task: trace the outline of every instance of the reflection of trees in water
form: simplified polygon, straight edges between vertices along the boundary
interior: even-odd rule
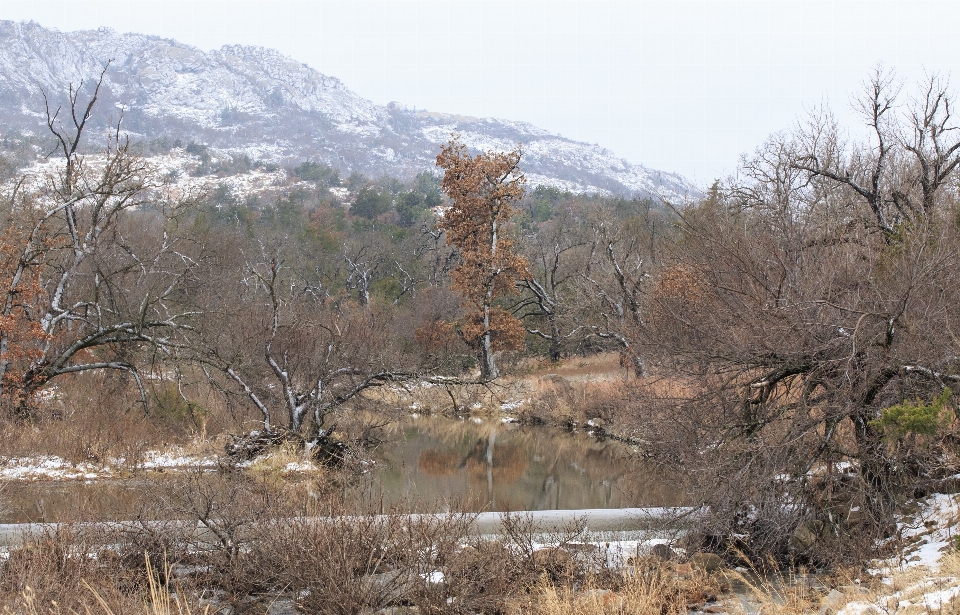
[[[468,476],[475,480],[487,480],[488,469],[492,469],[492,477],[497,484],[511,484],[523,477],[527,470],[529,463],[527,452],[522,448],[513,444],[503,444],[493,447],[492,463],[488,463],[487,454],[487,443],[479,440],[474,448],[464,461]]]
[[[411,433],[418,443],[414,465],[423,477],[436,477],[447,485],[440,489],[467,489],[472,497],[480,497],[499,509],[652,505],[675,505],[683,503],[679,476],[666,467],[641,460],[620,443],[612,440],[599,441],[581,433],[565,433],[554,429],[523,426],[505,427],[491,422],[479,425],[458,421],[420,418]],[[455,486],[442,479],[456,478],[462,482]]]
[[[509,485],[523,477],[529,466],[528,454],[525,448],[514,443],[496,444],[493,432],[488,437],[477,440],[465,455],[454,450],[437,448],[424,450],[419,454],[418,469],[425,474],[437,477],[452,476],[465,469],[468,480],[472,483],[484,483],[488,481],[488,473],[497,485]]]
[[[436,449],[426,449],[420,452],[418,463],[418,470],[426,475],[436,477],[449,476],[455,474],[459,465],[459,457],[455,452],[446,450]]]

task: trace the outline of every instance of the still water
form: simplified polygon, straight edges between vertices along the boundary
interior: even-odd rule
[[[501,511],[672,506],[685,504],[675,476],[642,460],[627,447],[617,441],[600,441],[582,433],[569,433],[552,428],[422,417],[385,427],[383,443],[371,452],[376,460],[357,485],[374,501],[381,501],[384,509],[402,500],[422,510]],[[0,523],[47,522],[81,519],[118,520],[134,518],[158,497],[169,497],[164,484],[177,482],[171,473],[121,479],[82,481],[10,482],[0,490]]]
[[[412,494],[424,501],[456,501],[462,509],[474,511],[499,511],[670,506],[683,504],[681,493],[674,478],[640,459],[626,446],[613,440],[599,441],[583,433],[569,433],[545,427],[519,426],[428,418],[420,418],[397,426],[397,436],[380,452],[383,463],[374,477],[386,502]]]

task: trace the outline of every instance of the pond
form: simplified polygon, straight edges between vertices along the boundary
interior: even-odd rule
[[[372,451],[375,462],[358,481],[368,500],[382,503],[384,510],[401,501],[426,513],[447,510],[485,511],[556,510],[668,506],[685,505],[677,478],[662,468],[642,460],[629,447],[612,440],[601,441],[584,433],[570,433],[554,428],[422,417],[387,426],[383,443]],[[0,492],[0,523],[51,522],[81,519],[118,520],[134,518],[148,502],[164,492],[164,484],[176,474],[151,474],[123,479],[72,480],[7,483]]]
[[[425,502],[458,502],[461,509],[473,511],[562,510],[570,509],[675,506],[684,504],[677,478],[644,461],[624,444],[611,440],[600,441],[584,433],[571,433],[549,427],[509,425],[491,422],[477,423],[434,418],[419,418],[396,426],[397,436],[378,451],[383,463],[373,475],[374,485],[387,503],[413,495]]]

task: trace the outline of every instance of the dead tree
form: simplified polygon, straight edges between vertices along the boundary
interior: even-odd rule
[[[524,240],[526,259],[532,264],[530,276],[517,283],[523,295],[512,311],[527,324],[527,332],[548,342],[550,359],[555,362],[561,359],[569,343],[585,330],[585,326],[577,316],[581,310],[576,301],[576,282],[583,273],[587,264],[587,252],[590,245],[568,215],[562,217],[531,232]]]
[[[848,190],[867,206],[874,225],[890,239],[896,238],[904,224],[915,224],[930,219],[937,207],[937,194],[952,175],[960,161],[960,135],[951,110],[955,98],[940,78],[933,74],[922,86],[920,95],[909,102],[903,114],[897,115],[900,90],[892,74],[877,68],[855,106],[871,131],[870,143],[843,142],[835,120],[825,111],[811,117],[796,133],[793,167],[806,173],[809,178]]]
[[[613,341],[621,354],[621,363],[631,366],[637,378],[646,376],[646,365],[641,349],[640,338],[646,329],[645,308],[646,297],[650,279],[649,266],[645,253],[647,243],[643,239],[641,229],[629,226],[615,230],[605,221],[601,219],[594,224],[589,267],[583,275],[586,293],[593,297],[596,319],[590,326],[591,333],[599,339]]]
[[[24,177],[9,197],[3,212],[0,281],[3,297],[0,331],[0,393],[22,410],[36,392],[61,375],[93,370],[121,370],[131,375],[145,400],[136,362],[136,348],[150,347],[168,352],[186,343],[184,335],[195,312],[183,299],[182,290],[189,286],[200,263],[202,249],[176,233],[169,220],[179,209],[164,200],[162,185],[145,161],[133,154],[128,142],[120,136],[119,121],[103,150],[93,156],[81,153],[106,72],[106,68],[83,103],[84,86],[70,87],[66,107],[53,108],[47,99],[47,125],[56,142],[57,166],[45,177]]]

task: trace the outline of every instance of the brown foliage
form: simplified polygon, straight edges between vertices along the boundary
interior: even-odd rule
[[[516,282],[529,276],[526,260],[513,251],[513,242],[504,228],[514,211],[513,207],[523,196],[525,179],[518,169],[520,150],[502,153],[490,152],[471,157],[463,144],[453,140],[443,148],[436,163],[445,171],[441,186],[452,202],[438,225],[447,233],[447,242],[460,250],[461,264],[451,272],[452,287],[464,298],[468,311],[463,332],[465,340],[480,347],[483,360],[481,368],[484,377],[496,377],[498,373],[493,357],[494,350],[520,347],[524,328],[518,319],[494,306],[496,299],[516,292]]]
[[[496,306],[489,309],[488,328],[484,324],[482,312],[469,312],[465,318],[461,330],[464,340],[473,347],[479,346],[485,333],[489,329],[493,334],[491,338],[491,346],[494,351],[519,350],[524,347],[524,340],[527,332],[522,322],[508,312]]]

